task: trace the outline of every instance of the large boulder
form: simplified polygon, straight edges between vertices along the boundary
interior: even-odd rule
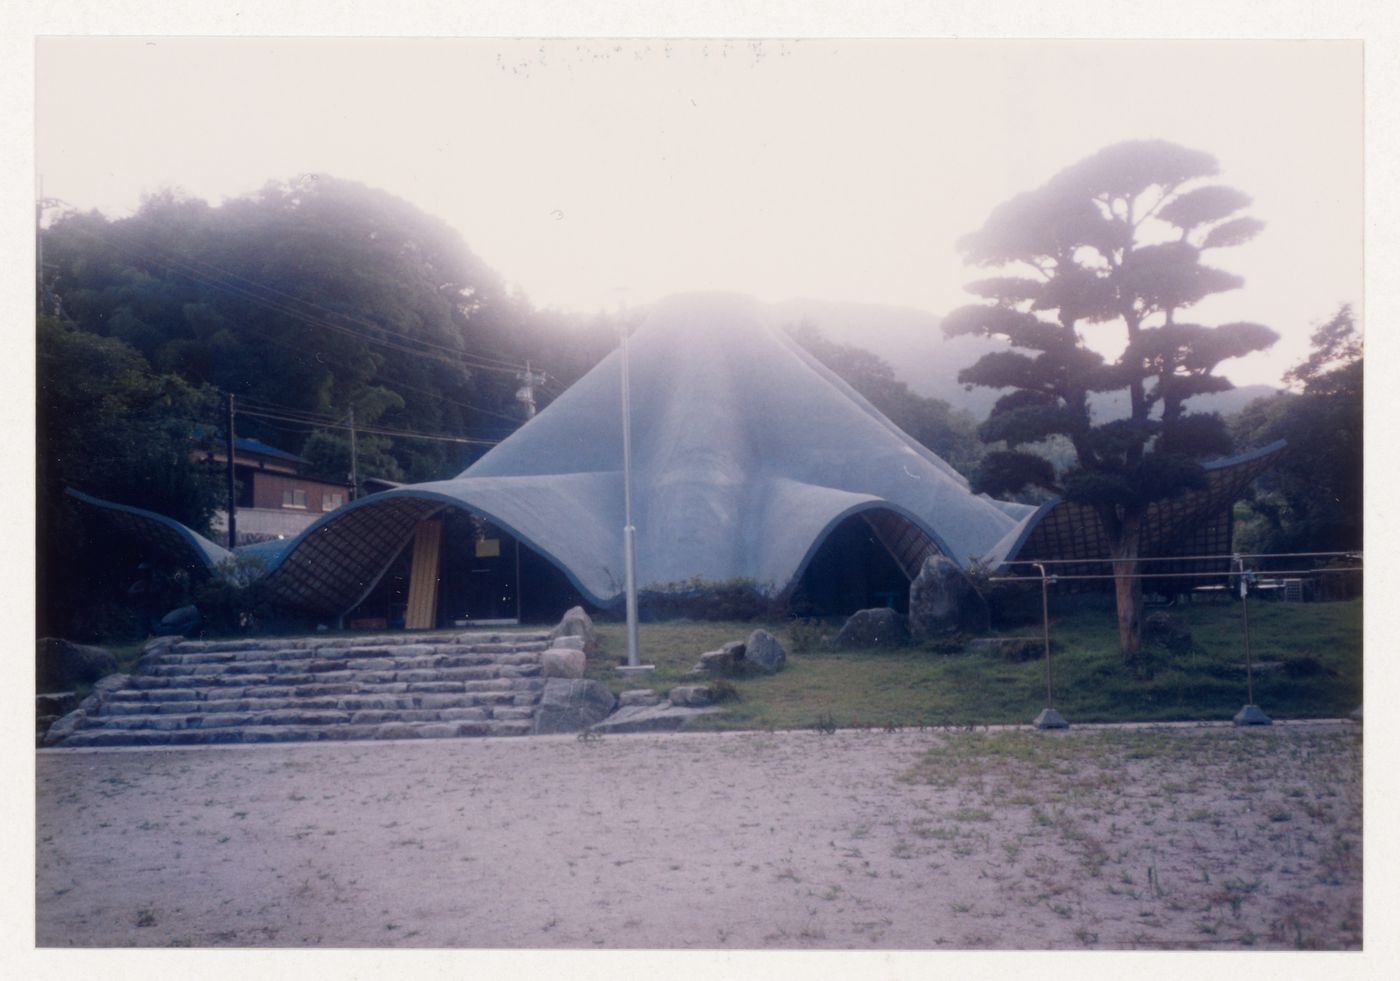
[[[726,642],[721,649],[702,653],[695,673],[715,674],[725,676],[736,676],[744,674],[747,668],[746,655],[746,645],[742,642]]]
[[[598,637],[592,620],[582,607],[577,606],[566,611],[560,622],[551,632],[549,639],[552,643],[566,637],[578,637],[583,639],[583,650],[588,654],[596,653],[598,646]]]
[[[586,656],[582,650],[567,648],[550,648],[541,654],[541,675],[547,678],[557,678],[578,679],[584,676],[586,665]]]
[[[623,733],[675,731],[684,727],[690,720],[703,715],[721,713],[723,709],[716,706],[694,707],[678,707],[669,702],[652,705],[624,705],[606,719],[592,727],[591,731],[595,733]]]
[[[660,705],[662,701],[659,693],[654,689],[632,689],[619,693],[618,702],[619,709],[631,707],[648,707]]]
[[[47,729],[41,741],[43,746],[52,746],[61,742],[82,727],[88,716],[87,710],[80,708],[65,715]]]
[[[893,609],[883,608],[874,608],[858,611],[849,617],[834,640],[835,646],[846,649],[902,646],[910,642],[910,634],[907,618]]]
[[[196,606],[188,605],[173,610],[166,614],[159,622],[154,632],[158,636],[190,636],[199,632],[202,625],[202,618]]]
[[[58,638],[42,638],[36,644],[36,689],[39,693],[68,690],[79,684],[90,684],[107,675],[116,672],[118,667],[115,657],[104,648],[78,644]]]
[[[986,602],[957,565],[943,555],[935,555],[927,558],[910,587],[909,626],[913,641],[920,642],[956,633],[983,633],[989,628],[989,614]]]
[[[668,699],[671,705],[681,707],[702,707],[710,705],[714,700],[711,690],[708,685],[686,685],[672,687],[668,694]]]
[[[786,660],[786,653],[777,640],[765,630],[757,629],[750,634],[744,646],[743,661],[748,671],[775,672],[784,667]]]
[[[576,732],[593,725],[609,715],[615,706],[616,698],[606,686],[594,680],[551,678],[545,682],[534,728],[537,734],[547,734]]]

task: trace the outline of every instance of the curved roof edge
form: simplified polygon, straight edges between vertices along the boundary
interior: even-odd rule
[[[816,537],[798,564],[789,582],[776,591],[773,595],[779,595],[791,589],[800,581],[817,552],[839,525],[852,516],[871,510],[887,510],[898,515],[908,521],[925,534],[946,557],[952,555],[947,543],[923,521],[911,512],[901,506],[880,498],[872,498],[846,508],[829,520]]]
[[[212,575],[219,565],[233,558],[234,554],[175,520],[155,512],[94,497],[70,487],[65,489],[66,494],[85,504],[98,509],[118,512],[135,518],[142,523],[149,522],[169,532],[174,532],[205,571]]]
[[[617,600],[615,595],[610,601],[601,598],[584,584],[575,573],[550,550],[519,530],[513,523],[502,519],[491,511],[471,502],[465,497],[443,491],[424,489],[425,484],[392,489],[361,498],[319,518],[287,543],[286,547],[268,563],[266,576],[271,577],[277,570],[305,540],[353,511],[375,506],[387,501],[408,498],[436,501],[480,516],[497,525],[559,569],[584,598],[597,607],[605,607]],[[442,483],[460,483],[460,479]]]

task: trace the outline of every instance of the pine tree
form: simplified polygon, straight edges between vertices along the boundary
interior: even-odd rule
[[[1133,141],[1110,146],[1062,171],[1040,188],[1019,195],[994,210],[982,227],[958,243],[969,263],[1002,269],[1007,274],[969,284],[968,290],[988,301],[956,309],[943,322],[947,335],[973,334],[1003,338],[1011,349],[988,354],[959,374],[963,384],[1011,390],[999,399],[981,430],[982,439],[1007,447],[987,455],[973,482],[978,490],[1004,495],[1035,484],[1092,507],[1103,526],[1113,565],[1121,650],[1130,659],[1140,653],[1143,597],[1137,570],[1141,524],[1150,503],[1205,486],[1201,459],[1228,452],[1231,442],[1224,421],[1215,413],[1191,413],[1186,403],[1192,396],[1234,387],[1215,371],[1222,361],[1269,347],[1278,335],[1253,322],[1210,327],[1180,320],[1181,313],[1208,297],[1244,285],[1240,278],[1203,261],[1211,251],[1244,244],[1262,229],[1261,221],[1238,214],[1251,203],[1245,193],[1211,182],[1219,167],[1210,155],[1161,141]],[[1130,410],[1128,418],[1096,423],[1089,409],[1088,394],[1127,389]],[[1056,435],[1066,436],[1074,450],[1075,464],[1062,473],[1024,447]],[[1115,332],[1124,348],[1112,363],[1085,344],[1091,333]]]

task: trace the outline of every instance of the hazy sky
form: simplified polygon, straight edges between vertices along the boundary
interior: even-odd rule
[[[1285,336],[1272,352],[1233,363],[1226,370],[1238,383],[1271,382],[1305,354],[1311,324],[1362,298],[1362,49],[1359,42],[1094,41],[508,42],[477,40],[235,40],[43,39],[38,44],[36,156],[45,194],[116,217],[134,210],[142,194],[170,185],[215,203],[300,174],[329,174],[383,188],[450,222],[482,258],[539,304],[586,311],[697,288],[735,289],[773,300],[799,296],[907,305],[941,313],[969,300],[961,285],[984,273],[964,266],[954,245],[998,204],[1102,146],[1124,139],[1160,137],[1215,154],[1225,181],[1249,193],[1268,229],[1250,245],[1217,253],[1214,261],[1246,278],[1245,289],[1201,305],[1198,320],[1260,320]]]

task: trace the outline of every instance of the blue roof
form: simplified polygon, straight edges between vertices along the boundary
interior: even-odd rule
[[[274,447],[259,439],[235,435],[235,452],[242,451],[271,457],[295,463],[306,463],[305,459],[296,454]],[[195,439],[203,439],[216,435],[216,431],[201,425],[194,428]]]
[[[298,455],[276,448],[258,439],[235,436],[235,452],[242,450],[285,460],[289,462],[302,463],[307,462]]]

